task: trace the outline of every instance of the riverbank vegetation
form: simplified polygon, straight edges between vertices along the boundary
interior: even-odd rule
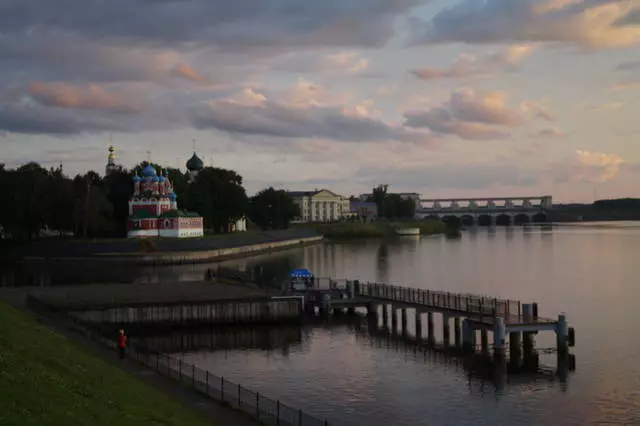
[[[624,199],[599,200],[591,204],[575,204],[555,205],[553,209],[549,212],[549,220],[553,222],[597,221],[640,220],[640,199],[636,198],[622,198]]]
[[[15,169],[7,169],[0,163],[0,191],[7,202],[0,211],[0,240],[23,242],[43,237],[60,236],[88,239],[105,238],[122,238],[126,236],[129,211],[128,203],[133,191],[133,176],[150,163],[142,162],[130,170],[119,168],[102,177],[92,170],[72,177],[65,174],[62,167],[47,169],[32,161]],[[230,224],[243,217],[252,217],[262,229],[285,229],[298,212],[287,193],[270,188],[250,199],[245,192],[242,176],[232,170],[205,166],[192,183],[187,172],[151,163],[157,172],[167,175],[173,186],[179,209],[195,212],[203,217],[206,232],[215,234],[228,232]]]
[[[5,304],[0,303],[0,396],[0,424],[25,426],[34,425],[135,425],[184,425],[195,426],[212,424],[157,390],[140,382],[135,378],[122,370],[86,353],[64,338]]]
[[[420,228],[420,235],[431,235],[442,234],[446,232],[447,228],[446,224],[439,220],[409,221],[381,221],[371,222],[344,222],[321,224],[305,224],[304,226],[312,228],[317,232],[327,238],[341,239],[390,237],[396,235],[396,229],[403,228]]]

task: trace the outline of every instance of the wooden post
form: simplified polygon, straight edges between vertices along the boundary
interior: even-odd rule
[[[225,400],[224,398],[224,377],[221,377],[221,401],[225,402],[223,401]]]
[[[242,385],[238,384],[238,407],[240,406],[241,402],[241,386]]]
[[[279,426],[280,426],[280,402],[278,399],[276,402],[276,425]]]
[[[210,371],[206,370],[205,382],[206,388],[206,392],[208,396],[209,393],[209,372]]]
[[[260,421],[260,410],[259,408],[260,396],[259,392],[256,392],[256,412],[257,420]]]

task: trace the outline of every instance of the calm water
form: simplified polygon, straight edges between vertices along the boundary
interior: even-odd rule
[[[465,232],[458,241],[444,238],[406,238],[386,242],[372,241],[344,244],[330,243],[227,263],[238,268],[261,266],[276,275],[295,267],[307,267],[319,276],[345,277],[393,283],[422,288],[481,293],[539,303],[539,315],[553,317],[565,311],[571,326],[576,328],[576,369],[565,383],[547,378],[530,379],[511,376],[506,386],[498,390],[490,380],[470,378],[461,364],[371,336],[366,329],[348,325],[311,325],[299,330],[282,331],[266,341],[260,333],[249,332],[239,345],[220,337],[215,349],[197,343],[207,337],[193,337],[189,351],[182,354],[185,360],[318,416],[324,416],[337,425],[527,425],[640,424],[640,343],[638,331],[640,223],[620,223],[613,225],[568,226],[546,230],[514,228]],[[112,271],[100,275],[117,274],[118,281],[200,280],[209,264],[158,269],[142,268]],[[553,333],[542,333],[536,338],[538,347],[553,346]],[[70,279],[59,273],[47,275],[48,284]],[[555,356],[544,356],[540,361],[554,366]],[[63,269],[81,283],[80,272]],[[169,341],[156,338],[155,344],[173,344]],[[436,323],[436,338],[440,329]]]
[[[383,344],[345,327],[310,327],[302,333],[302,343],[286,351],[254,349],[191,352],[183,355],[185,359],[251,386],[259,391],[346,425],[439,425],[640,424],[640,342],[637,337],[640,284],[638,277],[640,226],[627,223],[614,226],[573,226],[544,231],[515,229],[481,230],[463,235],[462,239],[429,238],[409,239],[386,243],[372,241],[361,244],[327,244],[281,254],[297,266],[307,267],[318,275],[340,276],[405,284],[413,287],[482,293],[539,302],[541,315],[554,317],[563,310],[576,330],[576,370],[563,386],[558,381],[513,379],[500,392],[489,382],[468,378],[463,368],[403,347]],[[541,333],[537,339],[537,347],[552,346],[553,333]]]

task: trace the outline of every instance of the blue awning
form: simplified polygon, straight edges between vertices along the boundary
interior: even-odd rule
[[[309,270],[305,269],[295,269],[291,271],[290,270],[289,276],[292,278],[309,278],[313,277],[313,275]]]

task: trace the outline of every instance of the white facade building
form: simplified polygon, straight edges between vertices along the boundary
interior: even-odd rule
[[[298,191],[288,192],[288,195],[292,198],[294,203],[299,206],[301,216],[293,221],[298,222],[332,222],[341,220],[350,215],[350,204],[349,199],[326,189],[311,191]]]

